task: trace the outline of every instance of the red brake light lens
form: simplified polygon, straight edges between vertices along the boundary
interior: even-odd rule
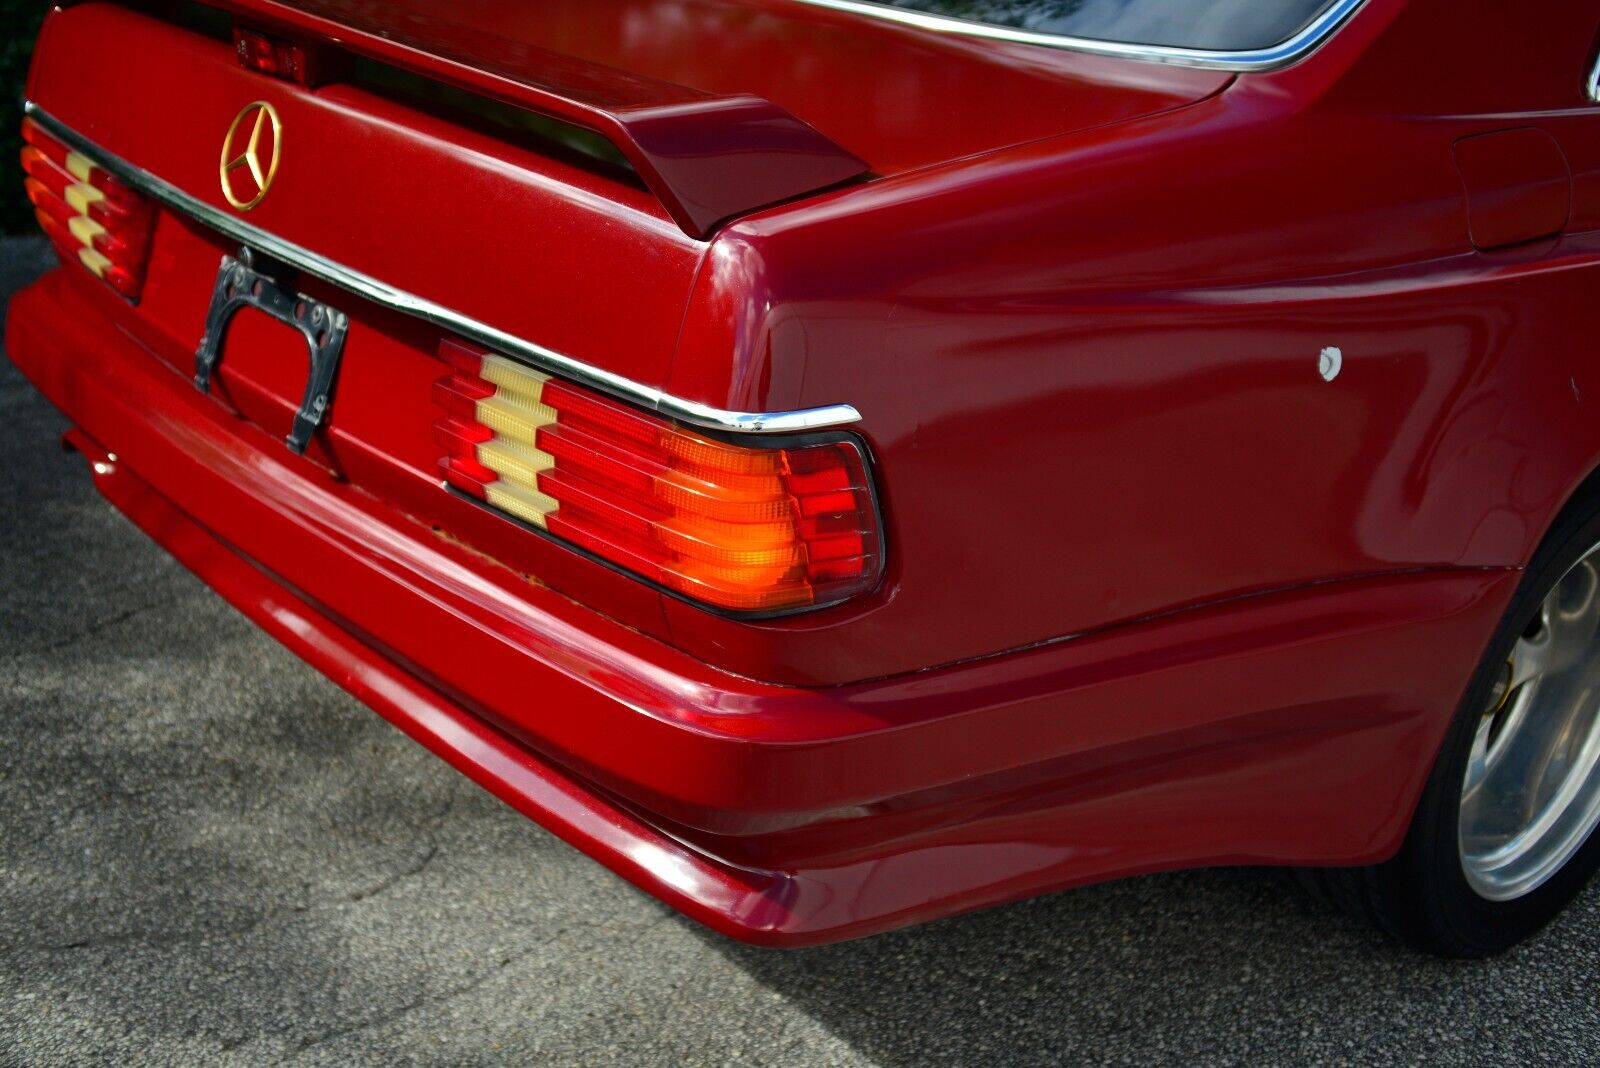
[[[284,39],[258,29],[235,25],[233,29],[234,47],[241,65],[251,70],[307,86],[317,85],[327,78],[336,62],[335,55],[325,48]]]
[[[443,416],[434,425],[445,481],[458,490],[685,597],[734,612],[772,612],[831,604],[872,589],[881,571],[881,535],[862,450],[851,438],[777,447],[755,447],[719,441],[498,356],[446,339],[440,350],[455,370],[434,385],[434,399]]]
[[[21,154],[25,192],[33,206],[38,223],[65,260],[77,262],[129,300],[136,301],[141,294],[154,215],[153,206],[147,199],[109,174],[92,159],[71,149],[42,130],[34,121],[25,118],[22,128],[25,144]]]

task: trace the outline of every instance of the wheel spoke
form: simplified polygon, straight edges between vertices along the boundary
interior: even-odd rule
[[[1551,637],[1550,646],[1545,662],[1546,671],[1564,671],[1579,664],[1591,653],[1595,635],[1600,626],[1600,597],[1597,593],[1595,563],[1585,558],[1557,585],[1542,608]]]
[[[1504,674],[1475,728],[1463,778],[1459,817],[1460,847],[1464,873],[1477,893],[1494,900],[1510,900],[1530,892],[1561,867],[1600,820],[1600,565],[1599,545],[1570,568],[1548,592],[1513,647]]]
[[[1550,664],[1553,644],[1550,628],[1547,624],[1540,627],[1538,634],[1532,637],[1526,635],[1518,641],[1511,655],[1512,669],[1508,693],[1513,693],[1524,685],[1544,674]]]

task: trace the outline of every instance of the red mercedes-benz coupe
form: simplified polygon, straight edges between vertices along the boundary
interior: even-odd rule
[[[1600,299],[1600,6],[1567,0],[712,0],[101,2],[60,3],[44,23],[26,93],[26,190],[62,264],[14,299],[6,339],[13,360],[62,411],[103,495],[261,627],[481,785],[645,890],[730,936],[788,946],[840,939],[1106,878],[1199,864],[1285,865],[1401,936],[1439,953],[1481,956],[1529,936],[1582,888],[1600,857]]]

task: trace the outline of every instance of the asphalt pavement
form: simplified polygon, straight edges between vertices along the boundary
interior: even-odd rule
[[[5,362],[0,362],[0,1065],[687,1065],[876,1066],[1099,1064],[1451,1065],[1593,1064],[1600,1060],[1600,894],[1594,890],[1533,944],[1488,963],[1448,963],[1421,957],[1310,901],[1273,872],[1223,869],[1143,878],[1054,896],[841,946],[801,951],[757,950],[729,942],[672,913],[483,793],[255,629],[95,495],[80,461],[56,445],[66,422]],[[49,262],[39,241],[0,240],[0,294],[10,293]]]

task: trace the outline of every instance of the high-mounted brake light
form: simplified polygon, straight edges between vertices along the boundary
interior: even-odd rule
[[[235,25],[232,33],[235,50],[241,64],[248,69],[308,86],[315,86],[330,76],[329,66],[335,61],[332,54],[325,48],[284,39],[259,29]]]
[[[862,449],[850,438],[758,448],[714,439],[492,354],[446,339],[440,352],[455,370],[434,384],[434,401],[443,413],[434,427],[446,483],[465,494],[677,593],[719,608],[747,612],[768,612],[831,604],[872,589],[881,573],[880,533]]]
[[[21,152],[25,192],[34,208],[37,221],[64,259],[76,261],[129,300],[137,300],[141,292],[154,213],[151,202],[109,174],[92,159],[71,149],[46,133],[33,121],[25,118],[22,128],[25,145]]]

